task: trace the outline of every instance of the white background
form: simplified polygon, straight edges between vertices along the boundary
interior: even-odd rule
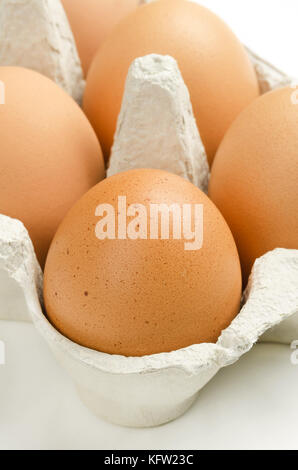
[[[0,366],[0,449],[220,449],[298,449],[298,367],[290,362],[291,352],[290,347],[277,345],[258,345],[235,365],[221,371],[201,392],[196,403],[184,416],[172,423],[153,429],[126,429],[103,422],[92,415],[80,402],[70,380],[56,363],[47,346],[35,331],[32,325],[0,322],[0,339],[5,341],[7,349],[7,366]],[[260,55],[298,79],[298,2],[291,0],[202,0],[201,3],[219,13],[230,25],[242,41]],[[10,308],[1,302],[1,309]]]
[[[292,76],[298,79],[298,2],[295,0],[207,0],[199,0],[195,2],[205,6],[212,10],[228,23],[240,40],[262,57]]]

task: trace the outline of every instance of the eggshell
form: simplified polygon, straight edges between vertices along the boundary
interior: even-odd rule
[[[114,30],[96,55],[88,74],[83,106],[102,144],[105,157],[108,158],[113,141],[117,118],[120,110],[126,76],[130,65],[134,59],[151,53],[170,55],[176,59],[184,80],[189,90],[196,120],[210,161],[211,163],[218,146],[228,127],[243,108],[259,95],[259,88],[255,71],[244,48],[228,27],[218,17],[208,10],[194,3],[177,0],[163,0],[139,7],[136,11],[123,20]]]
[[[139,0],[62,0],[62,2],[72,29],[75,39],[85,75],[86,75],[92,60],[95,54],[107,36],[119,22],[120,20],[135,9],[139,5]]]
[[[90,191],[75,205],[61,225],[52,243],[46,263],[44,285],[44,298],[48,317],[55,327],[66,336],[81,345],[103,352],[128,356],[139,356],[170,351],[203,342],[215,342],[222,331],[238,313],[241,293],[241,275],[238,255],[230,230],[219,212],[205,194],[186,180],[166,172],[148,169],[131,171],[113,176],[103,181]],[[98,204],[110,204],[117,209],[117,198],[122,195],[127,197],[127,204],[144,204],[149,212],[149,204],[204,204],[204,239],[202,249],[187,252],[184,248],[185,240],[163,239],[109,239],[99,240],[94,233],[99,218],[94,215]]]
[[[59,224],[71,206],[89,189],[104,177],[104,166],[101,149],[92,128],[78,105],[58,86],[46,77],[27,69],[11,67],[0,67],[0,79],[5,90],[5,104],[0,106],[0,213],[21,220],[29,231],[40,263],[43,265],[50,243]]]
[[[275,248],[298,249],[298,160],[297,156],[298,146],[298,105],[294,104],[295,90],[287,87],[264,95],[244,110],[228,131],[217,153],[212,170],[209,192],[212,199],[226,219],[234,235],[240,254],[244,277],[246,280],[256,258]]]

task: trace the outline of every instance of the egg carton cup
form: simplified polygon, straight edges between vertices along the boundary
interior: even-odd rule
[[[216,374],[220,369],[234,363],[253,346],[266,331],[289,319],[298,312],[298,250],[277,249],[256,260],[244,298],[244,304],[239,314],[227,329],[223,331],[216,344],[203,344],[195,345],[173,352],[141,357],[127,357],[107,354],[88,349],[71,341],[59,333],[48,321],[43,311],[42,288],[42,273],[37,261],[32,244],[27,231],[21,222],[4,216],[0,216],[0,256],[2,267],[17,284],[24,294],[29,314],[37,329],[44,338],[60,363],[72,377],[82,401],[94,414],[114,423],[127,426],[142,427],[156,426],[175,419],[187,410],[195,400],[199,392]]]
[[[81,102],[85,84],[82,68],[75,42],[65,11],[60,0],[1,0],[0,5],[0,66],[20,66],[35,70],[53,80],[79,103]]]

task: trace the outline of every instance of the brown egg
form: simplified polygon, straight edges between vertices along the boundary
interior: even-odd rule
[[[294,91],[289,87],[264,95],[248,107],[237,119],[227,133],[218,151],[213,166],[210,184],[210,196],[225,217],[234,235],[239,251],[245,281],[247,279],[255,259],[277,247],[298,249],[298,105],[292,100]]]
[[[119,22],[123,18],[135,9],[139,5],[139,0],[61,0],[65,10],[74,35],[85,75],[87,75],[88,69],[95,54],[107,36]]]
[[[59,224],[71,206],[89,189],[104,177],[104,164],[101,149],[93,129],[77,104],[51,80],[31,70],[13,67],[0,67],[0,81],[5,85],[5,104],[0,105],[0,213],[21,220],[28,229],[41,265],[43,265],[50,244]]]
[[[222,330],[228,326],[238,312],[241,293],[241,272],[238,254],[229,228],[217,209],[204,193],[181,177],[158,170],[144,170],[125,172],[106,179],[89,191],[70,211],[58,230],[50,249],[45,268],[44,295],[46,309],[49,319],[58,330],[76,343],[102,352],[131,356],[138,356],[175,350],[197,343],[216,341]],[[168,207],[175,202],[180,209],[183,204],[203,205],[204,222],[203,233],[203,247],[199,249],[200,236],[196,236],[197,244],[188,252],[185,238],[179,239],[173,230],[174,216],[170,217],[169,235],[158,230],[157,239],[153,239],[150,220],[151,204],[164,204]],[[112,226],[107,227],[109,238],[99,237],[98,224],[103,222],[99,209],[104,204],[110,204],[116,216],[114,240]],[[142,204],[148,219],[135,219],[129,208],[133,204]],[[118,196],[125,196],[124,208],[130,216],[127,221],[127,232],[122,222],[122,208],[118,209]],[[197,235],[202,227],[200,218],[194,219],[194,208],[191,216],[186,217],[183,227],[192,221],[192,229],[197,219]],[[131,222],[140,238],[135,239],[130,233]],[[102,211],[101,215],[106,217],[107,213]]]
[[[105,158],[108,158],[112,143],[122,99],[128,69],[134,59],[152,53],[172,55],[177,61],[185,81],[189,89],[197,123],[211,163],[220,142],[228,128],[240,111],[259,95],[259,87],[254,69],[243,46],[224,22],[207,9],[192,2],[177,0],[163,0],[142,6],[118,25],[111,34],[96,56],[89,71],[84,99],[84,109],[94,128],[102,145]]]

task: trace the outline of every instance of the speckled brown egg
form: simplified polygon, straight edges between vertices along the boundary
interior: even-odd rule
[[[62,0],[63,5],[72,29],[76,42],[83,69],[86,76],[95,53],[108,35],[119,22],[124,17],[137,8],[140,0]]]
[[[84,100],[84,109],[94,128],[102,145],[105,157],[108,159],[116,126],[117,119],[121,105],[125,82],[129,67],[134,59],[151,53],[168,54],[176,59],[185,82],[189,90],[196,120],[211,164],[219,144],[228,128],[238,114],[253,100],[259,95],[259,88],[255,71],[243,46],[226,24],[213,13],[207,9],[189,1],[173,0],[163,0],[141,6],[118,25],[109,36],[97,54],[89,70]]]
[[[220,213],[207,196],[189,182],[175,175],[158,170],[144,170],[125,172],[106,179],[89,191],[71,210],[61,225],[52,243],[46,263],[44,285],[44,296],[47,315],[52,324],[63,334],[78,344],[106,353],[130,356],[139,356],[175,350],[197,343],[215,342],[223,329],[227,327],[238,313],[241,293],[241,272],[237,250],[231,232]],[[135,204],[142,205],[148,215],[153,204],[177,205],[180,209],[185,204],[192,208],[203,207],[203,244],[201,249],[186,250],[185,237],[178,239],[173,228],[173,216],[170,217],[170,229],[168,238],[159,228],[157,237],[153,239],[149,226],[150,215],[145,223],[135,220],[129,208]],[[115,212],[115,231],[113,240],[113,226],[109,226],[107,238],[98,239],[98,224],[109,213],[98,211],[103,204],[111,206]],[[127,231],[118,231],[123,212],[118,207],[118,196],[127,197],[123,207],[127,212]],[[130,223],[134,223],[137,236],[132,238],[128,237]],[[186,222],[194,229],[194,215],[186,214]],[[147,227],[147,239],[143,236]]]
[[[27,69],[12,67],[0,67],[0,79],[5,90],[5,104],[0,104],[0,213],[21,220],[28,230],[40,263],[43,267],[50,244],[58,226],[71,206],[87,191],[104,177],[104,163],[101,149],[93,129],[78,105],[59,87],[46,77]]]
[[[245,280],[247,280],[255,259],[275,248],[285,248],[298,249],[298,115],[297,92],[291,88],[284,88],[262,96],[241,113],[227,133],[218,151],[213,166],[209,191],[212,199],[226,219],[234,235],[239,251]]]

